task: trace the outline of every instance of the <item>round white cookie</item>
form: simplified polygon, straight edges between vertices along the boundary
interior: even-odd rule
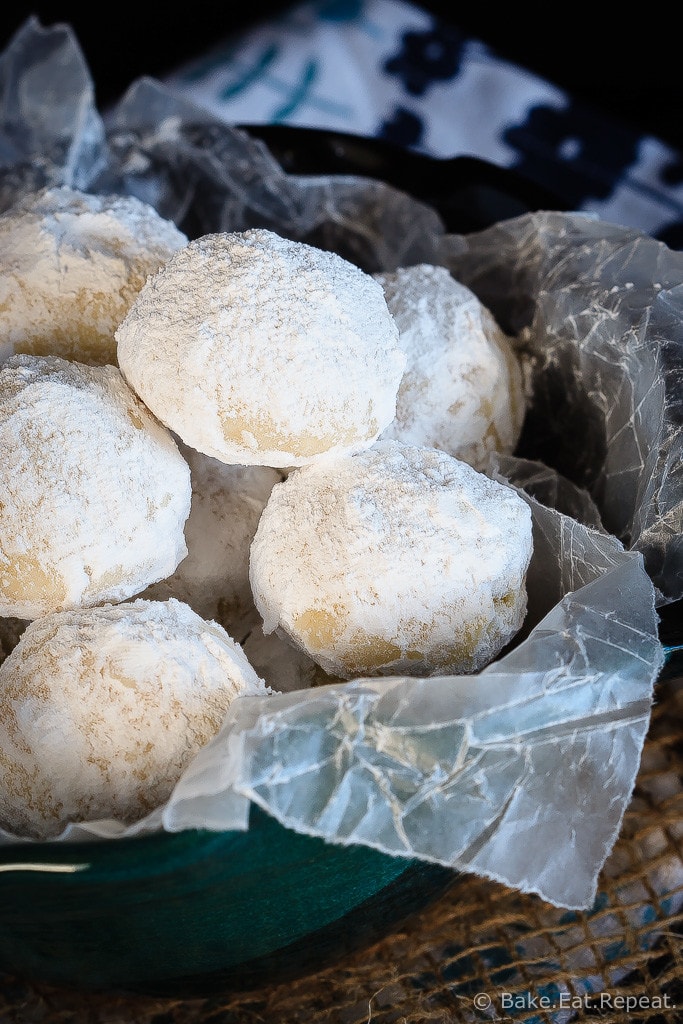
[[[182,530],[190,508],[190,471],[168,431],[146,409],[114,366],[92,367],[55,357],[12,356],[0,369],[0,615],[31,619],[54,611],[126,599],[173,572],[187,551]]]
[[[443,452],[387,441],[359,454],[304,467],[276,486],[262,515],[251,550],[251,581],[257,607],[263,618],[265,634],[279,629],[331,674],[343,677],[377,673],[473,672],[489,662],[521,627],[526,609],[525,577],[532,550],[531,518],[528,506],[512,489],[491,480]]]
[[[187,444],[225,463],[291,467],[305,464],[323,455],[344,453],[370,446],[392,419],[405,358],[398,346],[398,332],[377,281],[337,255],[279,237],[270,231],[257,229],[244,232],[206,235],[177,253],[144,287],[117,332],[119,365],[129,382],[153,412]]]
[[[490,451],[512,453],[519,439],[525,410],[521,371],[509,339],[472,291],[453,279],[445,267],[419,265],[375,276],[383,286],[388,306],[399,328],[399,342],[407,357],[407,367],[398,393],[396,417],[383,434],[383,439],[396,439],[413,445],[437,447],[478,468],[485,468]]]
[[[132,197],[91,195],[62,186],[30,195],[0,217],[0,363],[14,353],[52,355],[97,365],[117,362],[114,333],[149,274],[153,273],[178,249],[187,244],[187,238],[175,225],[161,218],[152,207]]]
[[[188,554],[170,577],[151,586],[140,596],[162,601],[172,597],[185,602],[202,617],[217,620],[233,636],[240,639],[257,619],[249,579],[249,550],[261,514],[273,487],[283,478],[276,469],[258,466],[227,466],[180,443],[179,447],[191,470],[192,499],[190,512],[184,531]]]
[[[30,623],[16,649],[0,667],[0,826],[17,835],[42,839],[58,835],[69,822],[111,818],[129,824],[164,803],[189,761],[219,730],[231,701],[244,694],[266,694],[265,687],[240,649],[218,624],[205,622],[181,602],[156,603],[138,600],[134,603],[52,614]]]

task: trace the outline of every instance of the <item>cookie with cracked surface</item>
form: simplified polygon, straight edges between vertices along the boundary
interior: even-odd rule
[[[127,824],[137,820],[164,802],[193,756],[216,734],[233,699],[245,694],[266,694],[266,689],[237,644],[217,624],[206,622],[178,601],[138,602],[51,614],[32,622],[0,670],[0,825],[12,834],[40,839],[56,837],[68,823],[111,818]]]
[[[91,195],[64,186],[30,194],[0,217],[0,363],[13,354],[53,355],[94,365],[116,364],[115,332],[148,276],[157,270],[178,249],[188,243],[185,235],[147,204],[133,197]]]
[[[0,588],[0,615],[30,619],[58,610],[124,600],[173,572],[186,553],[183,529],[190,507],[190,471],[169,432],[149,413],[114,366],[92,367],[52,357],[17,355],[0,366]]]
[[[155,415],[189,445],[224,463],[284,468],[306,464],[322,456],[360,450],[371,445],[394,417],[397,391],[406,361],[398,346],[398,332],[379,285],[373,278],[336,254],[288,240],[266,230],[254,229],[239,233],[219,233],[199,238],[177,253],[146,283],[117,332],[119,364],[128,381]]]
[[[446,268],[423,264],[374,276],[383,286],[388,306],[399,328],[399,342],[407,357],[407,367],[399,389],[396,417],[382,435],[383,439],[393,439],[416,445],[437,447],[479,469],[484,469],[491,451],[512,453],[519,439],[525,412],[521,370],[510,340],[472,291],[453,279]]]
[[[251,548],[250,573],[256,605],[264,620],[264,632],[281,631],[330,674],[348,678],[358,675],[460,673],[476,671],[493,659],[521,627],[526,609],[525,577],[532,550],[531,516],[527,504],[509,487],[494,481],[441,451],[386,440],[359,454],[302,467],[276,486],[263,513]]]

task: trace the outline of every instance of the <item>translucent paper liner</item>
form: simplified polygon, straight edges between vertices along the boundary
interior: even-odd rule
[[[151,203],[191,235],[260,226],[337,251],[372,272],[425,261],[447,265],[491,307],[507,329],[521,330],[520,349],[529,389],[530,413],[521,451],[527,458],[493,460],[490,473],[519,487],[533,511],[535,549],[528,580],[529,610],[520,643],[476,676],[371,679],[235,702],[221,732],[191,763],[166,806],[131,827],[105,822],[69,826],[63,837],[131,835],[152,829],[246,829],[251,800],[289,827],[339,843],[361,843],[401,856],[422,858],[498,879],[566,907],[588,907],[631,794],[650,713],[653,684],[663,661],[654,602],[681,595],[679,370],[683,313],[683,258],[647,237],[579,215],[541,213],[506,222],[473,237],[448,236],[434,211],[384,184],[357,178],[298,178],[285,175],[261,144],[196,109],[152,81],[137,82],[104,127],[93,105],[92,84],[71,32],[27,24],[0,61],[3,102],[0,129],[0,198],[6,207],[22,189],[50,183],[133,194]]]

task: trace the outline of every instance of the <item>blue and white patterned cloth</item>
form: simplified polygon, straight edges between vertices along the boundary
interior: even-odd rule
[[[592,211],[603,219],[644,230],[675,248],[683,248],[683,156],[654,137],[647,137],[574,100],[559,88],[500,58],[485,45],[405,0],[313,0],[221,46],[168,79],[174,87],[231,123],[284,124],[328,129],[387,139],[439,158],[470,154],[519,171],[530,180],[551,190],[568,208]]]

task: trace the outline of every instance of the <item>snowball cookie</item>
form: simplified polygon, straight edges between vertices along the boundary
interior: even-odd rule
[[[172,576],[148,588],[142,596],[159,601],[174,597],[187,603],[202,617],[218,620],[238,641],[247,632],[250,624],[258,620],[249,583],[249,551],[261,514],[273,487],[283,477],[276,469],[258,466],[228,466],[181,444],[180,449],[191,470],[192,501],[189,517],[185,525],[185,537],[188,553]]]
[[[0,669],[0,825],[11,833],[41,839],[58,835],[68,822],[112,818],[129,824],[164,802],[192,757],[216,734],[233,699],[244,694],[266,694],[265,687],[242,652],[219,625],[205,622],[181,602],[138,602],[53,614],[33,622]]]
[[[190,507],[190,471],[168,431],[159,424],[129,388],[116,367],[90,367],[55,357],[12,356],[0,370],[0,615],[32,619],[53,611],[125,599],[173,572],[186,551],[183,529]]]
[[[485,467],[490,450],[512,453],[519,439],[525,410],[521,372],[510,342],[490,313],[470,290],[453,279],[446,268],[427,265],[419,265],[375,276],[383,286],[388,306],[399,328],[400,344],[407,356],[407,367],[399,390],[396,417],[382,436],[413,444],[440,448],[478,468]]]
[[[398,347],[398,333],[377,281],[337,255],[285,239],[265,229],[203,236],[173,256],[142,290],[116,334],[121,371],[149,408],[190,446],[225,463],[289,467],[305,464],[325,453],[343,453],[369,446],[393,418],[405,357]]]
[[[34,193],[0,217],[0,363],[14,353],[59,356],[92,364],[116,363],[116,347],[114,332],[149,274],[157,270],[173,252],[187,243],[187,237],[148,205],[132,197],[94,196],[63,187]]]
[[[521,627],[526,608],[525,576],[531,553],[531,518],[527,504],[510,488],[493,481],[441,451],[381,441],[370,451],[302,468],[275,487],[260,520],[251,551],[251,579],[256,605],[264,620],[264,633],[280,629],[330,673],[345,677],[372,673],[423,674],[435,671],[470,672],[488,663]]]

